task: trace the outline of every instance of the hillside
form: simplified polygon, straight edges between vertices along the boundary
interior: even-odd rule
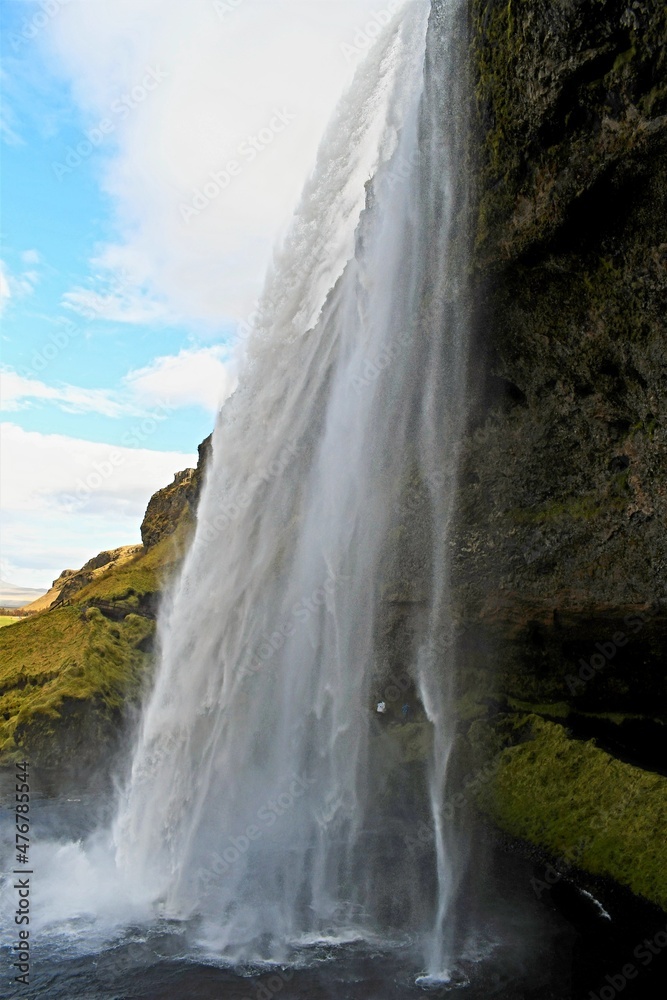
[[[36,783],[46,790],[59,790],[92,775],[103,781],[132,720],[142,689],[149,678],[153,662],[156,612],[164,589],[176,574],[193,530],[196,505],[210,442],[201,446],[199,468],[175,475],[175,482],[151,498],[142,529],[148,545],[125,547],[98,555],[78,571],[65,571],[54,584],[52,591],[32,608],[38,612],[0,631],[0,766],[28,755],[33,760]],[[47,610],[38,610],[51,597]]]

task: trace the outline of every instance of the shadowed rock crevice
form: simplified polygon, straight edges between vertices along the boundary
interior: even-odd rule
[[[660,2],[571,0],[512,2],[473,0],[473,60],[477,73],[475,107],[478,123],[476,276],[473,283],[488,362],[481,402],[464,449],[455,567],[460,671],[459,705],[469,746],[476,727],[487,727],[485,750],[473,739],[479,758],[514,762],[484,798],[484,808],[505,831],[554,852],[550,824],[559,822],[560,850],[568,850],[570,812],[594,822],[596,804],[586,798],[587,779],[610,777],[603,797],[619,796],[626,775],[647,789],[642,805],[656,830],[665,820],[651,782],[665,772],[664,727],[667,722],[667,680],[663,663],[667,644],[667,219],[667,8]],[[614,834],[634,876],[624,883],[665,906],[664,889],[638,876],[648,848],[619,823]],[[562,739],[551,730],[531,730],[531,751],[513,752],[504,741],[526,713],[564,724]],[[556,744],[573,761],[570,784],[554,799],[542,778]],[[609,859],[593,851],[578,858],[578,868],[625,880]],[[509,776],[532,790],[525,800],[514,794]],[[591,738],[599,744],[594,754],[578,750]],[[490,374],[506,389],[500,405]],[[664,847],[650,864],[667,866]]]

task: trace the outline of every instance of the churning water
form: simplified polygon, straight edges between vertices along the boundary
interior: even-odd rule
[[[14,878],[3,885],[0,932],[11,995],[33,1000],[209,1000],[399,1000],[464,991],[469,1000],[561,1000],[597,989],[620,955],[655,928],[655,913],[635,911],[627,899],[616,900],[612,920],[564,877],[541,902],[530,886],[545,870],[497,849],[473,887],[463,831],[455,828],[447,791],[453,736],[449,550],[457,477],[457,445],[465,424],[469,329],[466,284],[466,3],[462,0],[411,0],[398,12],[361,68],[325,137],[287,238],[271,270],[238,389],[219,417],[193,545],[159,617],[159,665],[112,819],[95,821],[96,802],[36,802],[32,828],[31,978],[28,986],[12,980],[17,944]],[[9,846],[13,817],[0,814],[0,844]]]
[[[161,661],[113,832],[119,873],[172,919],[199,918],[209,947],[234,959],[288,960],[294,948],[313,939],[421,935],[427,943],[427,968],[436,975],[447,971],[450,909],[460,864],[440,816],[452,727],[448,723],[447,675],[454,665],[427,655],[447,607],[447,533],[455,475],[453,448],[464,412],[466,335],[456,223],[460,205],[461,111],[455,53],[461,4],[455,0],[440,6],[438,74],[424,70],[430,3],[411,2],[397,15],[343,102],[325,139],[290,232],[270,274],[240,387],[220,415],[194,543],[161,625]],[[396,847],[416,818],[406,810],[404,782],[377,726],[377,639],[399,508],[407,485],[414,478],[437,484],[428,499],[429,578],[406,672],[411,676],[432,731],[432,755],[427,778],[434,827],[433,856],[419,871]]]
[[[455,904],[465,867],[465,852],[443,814],[451,744],[450,691],[455,667],[448,645],[450,527],[457,480],[456,447],[465,419],[468,330],[465,284],[465,2],[411,0],[396,14],[356,77],[327,132],[286,240],[271,269],[237,391],[219,415],[194,543],[159,620],[160,660],[154,687],[146,703],[129,773],[111,829],[86,845],[61,845],[52,866],[59,902],[43,900],[42,921],[80,933],[81,916],[103,927],[178,921],[196,928],[197,947],[230,962],[294,962],[305,948],[365,941],[366,946],[420,949],[424,984],[446,980],[465,947]],[[397,676],[405,707],[404,721],[375,711]],[[432,831],[427,850],[416,857],[404,845],[420,821]],[[398,620],[400,660],[383,654]],[[421,498],[406,521],[406,498],[413,493]]]

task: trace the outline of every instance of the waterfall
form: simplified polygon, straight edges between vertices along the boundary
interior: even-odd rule
[[[219,415],[193,544],[159,621],[160,660],[113,827],[117,868],[134,892],[151,898],[170,919],[196,919],[207,944],[234,960],[287,959],[295,948],[314,939],[351,936],[425,940],[425,963],[431,975],[447,974],[453,943],[453,904],[464,858],[442,814],[453,728],[450,716],[454,665],[448,641],[450,528],[456,487],[456,447],[465,416],[466,354],[463,65],[465,6],[461,0],[411,0],[397,12],[356,75],[327,132],[287,237],[270,270],[238,388]],[[404,846],[421,822],[433,832],[424,854],[413,854]]]

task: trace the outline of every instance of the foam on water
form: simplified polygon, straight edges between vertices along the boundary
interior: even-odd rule
[[[456,489],[457,445],[464,424],[468,337],[460,221],[465,194],[461,152],[465,131],[461,67],[466,12],[462,0],[411,0],[396,14],[354,80],[326,135],[287,238],[271,269],[238,389],[219,417],[193,545],[159,621],[160,668],[144,711],[129,775],[107,840],[53,847],[53,878],[39,903],[44,924],[97,917],[107,927],[157,918],[200,922],[217,954],[237,962],[288,959],[298,943],[419,938],[430,974],[449,966],[455,943],[455,900],[466,857],[443,815],[447,770],[453,736],[450,708],[454,661],[449,644],[449,533]],[[396,577],[406,492],[417,484],[422,500],[417,559],[424,592],[412,601],[411,635],[403,668],[419,698],[433,750],[430,761],[405,768],[374,710],[383,673],[377,649]],[[409,798],[421,786],[433,837],[431,852],[416,860],[404,845],[417,823]]]

